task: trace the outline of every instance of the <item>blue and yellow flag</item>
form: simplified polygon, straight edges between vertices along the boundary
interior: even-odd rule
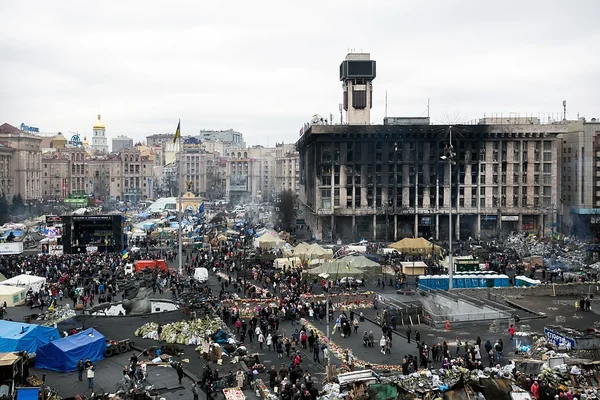
[[[180,122],[179,120],[178,124],[174,137],[173,143],[175,144],[178,139],[180,139],[181,134],[180,129]]]

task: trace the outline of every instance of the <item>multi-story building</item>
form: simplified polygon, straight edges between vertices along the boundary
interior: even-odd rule
[[[196,137],[203,142],[215,142],[220,141],[223,145],[223,149],[220,154],[230,153],[234,149],[242,149],[246,147],[246,144],[243,137],[243,134],[232,129],[222,130],[218,131],[210,130],[201,130],[199,136]]]
[[[206,177],[206,195],[210,200],[224,199],[226,195],[227,177],[227,171],[228,159],[221,157],[207,158]]]
[[[251,201],[269,201],[275,193],[275,149],[261,146],[254,146],[250,148],[232,148],[229,154],[226,176],[229,178],[226,181],[226,195],[232,202]]]
[[[112,152],[118,152],[126,148],[133,148],[133,139],[122,135],[112,139]]]
[[[209,153],[211,153],[215,154],[219,156],[223,156],[225,153],[225,145],[222,141],[217,139],[218,140],[206,140],[202,141],[202,145],[203,149]]]
[[[9,201],[13,198],[14,194],[15,185],[14,178],[14,174],[12,168],[12,159],[15,151],[16,150],[3,144],[0,144],[0,195]]]
[[[10,165],[6,170],[10,171],[10,175],[4,176],[12,176],[9,182],[5,180],[6,193],[11,193],[14,195],[20,195],[24,201],[38,201],[41,197],[41,148],[40,146],[42,138],[34,133],[25,132],[7,123],[0,125],[0,144],[8,148],[14,149],[10,158],[4,158],[5,163],[10,161]],[[5,157],[10,150],[6,150],[4,153]],[[11,197],[6,199],[10,201]]]
[[[135,149],[124,149],[119,153],[122,175],[114,178],[122,180],[122,189],[120,198],[124,201],[134,203],[141,200],[153,198],[153,172],[154,162],[147,156],[141,155],[139,150]]]
[[[287,190],[290,190],[297,195],[299,190],[299,154],[294,144],[277,143],[275,148],[276,152],[275,162],[276,168],[276,181],[275,190],[277,194]]]
[[[183,167],[180,178],[181,182],[180,181],[181,188],[184,192],[189,191],[197,195],[201,195],[202,196],[206,194],[206,173],[207,159],[213,158],[213,155],[205,152],[198,144],[185,144],[181,153],[177,153],[178,166]]]
[[[106,128],[104,124],[101,119],[101,115],[99,113],[97,120],[93,127],[93,131],[91,149],[98,153],[108,153],[109,150],[108,145],[108,139],[106,135]]]
[[[88,194],[93,193],[93,185],[88,175],[89,171],[87,164],[88,155],[83,147],[70,148],[60,147],[60,142],[64,139],[61,134],[53,140],[53,146],[58,145],[59,147],[54,147],[56,151],[48,152],[42,155],[42,198],[48,200],[60,200],[65,198],[72,194]]]
[[[172,143],[173,142],[174,134],[154,134],[146,137],[146,142],[148,146],[161,146],[166,143],[170,142]]]
[[[504,231],[520,230],[547,233],[547,224],[560,226],[560,216],[556,201],[561,192],[559,151],[561,147],[559,135],[579,130],[569,122],[543,124],[536,120],[522,121],[507,119],[496,121],[485,119],[474,125],[432,125],[413,119],[389,119],[382,125],[371,125],[366,109],[371,107],[370,96],[375,75],[374,64],[368,69],[370,60],[363,57],[356,61],[364,65],[353,65],[353,57],[348,57],[340,69],[344,88],[344,103],[350,125],[313,125],[308,127],[297,143],[300,160],[300,205],[305,219],[315,237],[325,240],[345,239],[395,240],[400,238],[422,236],[444,241],[451,230],[453,237],[474,238],[497,235]],[[453,164],[448,163],[446,146],[453,145]],[[453,215],[451,227],[448,216],[451,208]]]
[[[583,237],[593,237],[600,238],[600,121],[594,118],[590,122],[580,121],[582,129],[576,129],[571,133],[561,135],[562,179],[562,195],[558,203],[562,209],[562,231],[571,234]]]

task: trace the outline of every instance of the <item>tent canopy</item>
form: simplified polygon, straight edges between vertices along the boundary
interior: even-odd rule
[[[394,243],[390,244],[389,247],[397,250],[400,252],[407,254],[433,254],[431,253],[441,254],[442,248],[439,246],[435,245],[424,238],[420,237],[418,238],[406,238]]]
[[[40,347],[36,355],[36,368],[40,368],[63,372],[69,372],[77,370],[77,364],[79,359],[85,360],[88,358],[93,362],[103,359],[106,348],[106,344],[105,337],[92,328],[86,330],[71,336],[56,340]]]
[[[0,283],[0,284],[4,285],[24,287],[27,291],[31,288],[34,293],[39,292],[40,288],[46,283],[46,278],[32,275],[22,274],[6,280]]]
[[[327,274],[334,279],[339,278],[360,276],[364,275],[364,271],[360,269],[347,265],[342,265],[338,263],[328,262],[319,266],[306,271],[307,275],[315,276],[323,274]]]
[[[311,244],[301,243],[293,250],[293,254],[298,257],[299,257],[304,261],[311,259],[330,259],[333,257],[333,253],[331,249],[326,249],[317,244]]]
[[[30,353],[35,353],[39,347],[52,341],[61,338],[56,328],[41,326],[42,325],[29,324],[0,320],[0,352],[5,352],[26,351]]]
[[[8,307],[16,306],[20,305],[24,303],[26,298],[26,289],[22,287],[4,285],[0,285],[0,304],[6,302]]]
[[[274,234],[270,232],[267,232],[255,240],[256,247],[258,247],[266,249],[279,248],[283,246],[284,241]]]

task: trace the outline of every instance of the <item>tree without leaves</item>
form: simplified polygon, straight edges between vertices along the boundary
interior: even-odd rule
[[[10,207],[10,211],[12,215],[18,215],[23,213],[25,208],[25,206],[22,198],[20,194],[15,194],[13,197],[11,206]]]
[[[295,193],[290,190],[287,190],[282,192],[279,196],[279,200],[277,204],[277,217],[282,229],[286,231],[290,231],[295,224],[296,212],[296,197]]]

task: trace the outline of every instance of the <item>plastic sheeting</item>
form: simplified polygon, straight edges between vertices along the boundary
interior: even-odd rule
[[[93,363],[103,359],[106,348],[106,344],[105,337],[93,328],[90,328],[75,335],[69,336],[49,343],[39,348],[36,357],[36,368],[47,369],[62,372],[69,372],[77,370],[77,364],[80,359],[85,360],[89,358]]]
[[[33,324],[29,324],[0,320],[0,352],[9,352],[26,351],[29,353],[36,353],[38,348],[52,341],[60,338],[57,328],[47,327]]]

